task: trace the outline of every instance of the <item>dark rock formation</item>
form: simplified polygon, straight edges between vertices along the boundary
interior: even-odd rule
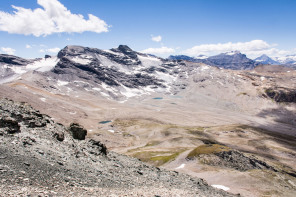
[[[82,127],[82,126],[77,123],[72,123],[69,128],[69,130],[71,134],[74,139],[83,140],[85,140],[85,138],[87,134],[87,130]]]
[[[269,166],[268,164],[263,161],[259,160],[255,158],[245,156],[244,154],[238,151],[234,150],[229,150],[231,151],[225,151],[217,153],[214,154],[220,158],[219,166],[223,166],[241,171],[245,171],[253,169],[270,169],[276,171],[273,167]]]
[[[5,129],[7,133],[12,134],[16,133],[20,131],[20,126],[17,121],[13,118],[12,117],[2,116],[0,120],[0,128],[4,128]]]
[[[282,88],[269,88],[265,90],[266,95],[270,98],[277,102],[283,102],[292,103],[296,103],[296,90],[292,89]]]

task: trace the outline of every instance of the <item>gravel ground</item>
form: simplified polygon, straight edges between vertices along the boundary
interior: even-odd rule
[[[1,114],[0,125],[0,177],[1,187],[0,185],[1,196],[111,196],[234,196],[224,191],[215,189],[207,184],[204,180],[173,171],[169,171],[151,166],[143,163],[137,159],[106,151],[105,146],[99,142],[92,140],[79,140],[73,139],[67,128],[60,124],[55,123],[49,116],[44,115],[33,109],[28,105],[24,103],[15,103],[9,100],[4,99],[0,101],[0,110]]]

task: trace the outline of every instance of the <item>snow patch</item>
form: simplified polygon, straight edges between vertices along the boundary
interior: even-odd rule
[[[174,169],[181,169],[185,167],[185,164],[182,164],[178,167]]]
[[[94,90],[100,92],[102,90],[99,88],[91,88]]]
[[[75,61],[74,62],[79,64],[86,65],[90,64],[92,61],[89,59],[87,59],[92,57],[88,56],[85,56],[84,58],[76,56],[77,57],[71,58],[71,61]]]
[[[41,98],[39,99],[43,102],[46,102],[46,98]]]
[[[221,185],[210,185],[213,187],[224,190],[225,191],[227,191],[231,188]]]
[[[58,80],[57,83],[58,86],[64,86],[70,83],[66,81],[64,81]]]
[[[112,130],[108,130],[109,132],[114,133],[116,131]]]
[[[150,56],[146,56],[138,55],[138,59],[141,61],[143,66],[145,67],[149,67],[154,66],[156,67],[161,65],[162,63],[163,62],[159,59],[155,57]]]
[[[100,92],[102,96],[110,98],[108,97],[110,97],[107,93],[101,92]]]
[[[218,81],[216,82],[218,83],[223,86],[224,86],[222,82]]]
[[[42,58],[42,59],[31,64],[28,64],[26,67],[28,71],[33,70],[39,71],[41,72],[45,72],[49,71],[53,68],[55,67],[59,60],[60,59],[56,57],[52,57],[50,58]]]

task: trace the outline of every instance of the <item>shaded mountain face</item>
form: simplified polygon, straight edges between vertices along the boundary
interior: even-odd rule
[[[32,60],[28,60],[23,58],[11,55],[4,54],[0,54],[0,63],[1,65],[5,64],[10,65],[16,65],[23,66],[33,62]]]
[[[198,61],[197,60],[197,58],[192,57],[184,55],[178,55],[174,56],[172,55],[168,57],[168,59],[173,60],[184,60],[194,62]]]
[[[223,53],[215,56],[212,56],[206,59],[208,64],[214,66],[216,66],[222,68],[236,70],[249,70],[253,69],[256,65],[256,62],[246,57],[246,55],[236,51],[236,52],[227,53]]]
[[[129,47],[121,45],[117,49],[113,49],[107,52],[99,49],[88,48],[76,46],[69,46],[65,48],[58,53],[60,60],[51,72],[60,75],[60,76],[65,75],[66,78],[72,75],[80,78],[92,81],[96,83],[105,83],[111,86],[119,86],[122,84],[127,87],[133,88],[133,87],[153,85],[158,86],[162,86],[161,82],[160,80],[148,75],[141,72],[130,73],[121,71],[120,70],[119,66],[125,66],[126,71],[131,70],[132,67],[140,65],[142,63],[139,59],[136,52],[132,51]]]
[[[257,62],[260,64],[265,64],[274,65],[278,65],[281,63],[277,61],[276,61],[264,54],[264,55],[261,56],[256,58],[256,59],[253,60]]]
[[[253,69],[256,65],[256,62],[246,57],[246,55],[239,53],[241,52],[235,51],[237,52],[223,53],[215,56],[207,57],[203,56],[194,58],[194,57],[185,56],[185,55],[174,56],[170,56],[169,59],[180,60],[185,60],[198,63],[203,63],[208,65],[215,66],[221,68],[236,70],[249,70]]]

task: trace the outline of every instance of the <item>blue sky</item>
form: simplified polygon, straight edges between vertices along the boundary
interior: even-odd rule
[[[110,49],[124,43],[135,50],[166,57],[171,54],[183,54],[194,56],[202,54],[207,55],[212,55],[233,50],[239,50],[252,58],[264,54],[272,56],[283,56],[296,53],[296,0],[159,0],[61,0],[6,0],[0,2],[0,53],[9,53],[28,58],[42,57],[46,54],[54,55],[60,49],[68,45],[79,45],[104,49]],[[90,13],[93,18],[88,18]],[[12,5],[20,8],[15,9]]]

